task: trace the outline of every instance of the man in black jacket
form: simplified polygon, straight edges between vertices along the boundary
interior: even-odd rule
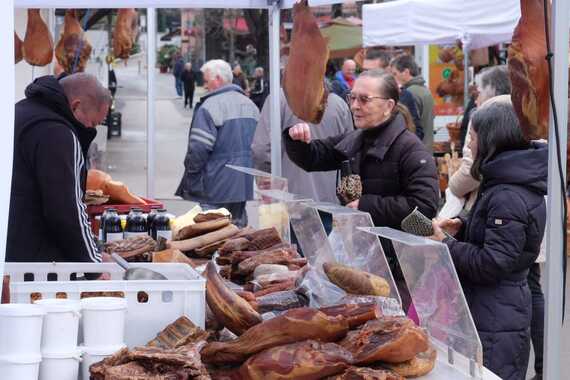
[[[93,237],[83,201],[87,175],[86,161],[88,148],[96,134],[95,128],[106,116],[111,100],[110,92],[102,86],[94,76],[82,72],[57,79],[53,76],[40,77],[26,88],[26,98],[15,105],[14,155],[7,246],[6,261],[29,262],[101,262],[101,256]]]

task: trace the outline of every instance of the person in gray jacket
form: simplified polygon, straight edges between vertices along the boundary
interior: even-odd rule
[[[289,192],[307,197],[315,201],[339,203],[336,194],[336,171],[329,171],[308,173],[291,161],[286,152],[284,144],[282,142],[282,176],[288,179],[288,188]],[[343,134],[354,129],[353,122],[349,107],[344,100],[334,93],[329,93],[326,108],[320,124],[309,124],[312,135],[320,139]],[[270,97],[268,97],[263,106],[260,118],[255,134],[252,146],[254,168],[269,172],[271,167],[270,146]],[[281,132],[282,131],[303,121],[295,116],[287,103],[283,90],[280,89]]]
[[[233,74],[229,64],[222,60],[211,60],[202,66],[201,70],[204,75],[204,80],[208,93],[201,98],[195,109],[189,133],[188,148],[184,162],[185,170],[176,194],[184,199],[200,203],[204,209],[208,209],[224,207],[230,211],[235,224],[241,227],[247,225],[247,217],[245,209],[246,201],[253,198],[253,177],[226,167],[227,163],[244,167],[252,167],[251,145],[259,117],[259,112],[255,104],[246,96],[241,88],[232,84]]]
[[[426,87],[424,78],[420,74],[419,68],[415,61],[413,56],[406,54],[395,57],[390,63],[390,67],[391,71],[401,88],[406,89],[414,95],[418,112],[419,113],[424,134],[423,138],[423,142],[430,153],[433,149],[434,131],[434,115],[433,111],[434,105],[434,100],[429,88]]]

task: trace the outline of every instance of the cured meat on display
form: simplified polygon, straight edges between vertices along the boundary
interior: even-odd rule
[[[286,99],[293,113],[303,121],[318,124],[321,120],[326,107],[327,92],[324,84],[326,68],[329,52],[326,40],[322,36],[316,19],[308,5],[307,0],[303,0],[294,5],[293,12],[294,23],[290,47],[290,52],[283,80],[283,86]]]
[[[117,18],[115,27],[113,33],[113,53],[116,58],[128,59],[138,33],[138,12],[133,8],[129,8],[125,9],[119,9],[117,13]]]
[[[387,297],[390,293],[390,286],[386,280],[378,276],[356,269],[343,265],[335,263],[326,263],[322,265],[325,273],[331,282],[338,286],[347,292],[347,293],[359,295],[370,295]]]
[[[336,343],[322,343],[312,340],[302,342],[276,347],[264,351],[248,359],[240,368],[239,372],[244,380],[316,380],[343,372],[352,362],[352,354]]]
[[[223,280],[217,272],[214,263],[209,262],[206,267],[205,275],[207,279],[206,288],[206,299],[209,306],[218,321],[235,334],[241,335],[251,327],[261,322],[261,317],[252,307],[248,302],[240,297],[225,284]]]
[[[207,345],[201,352],[204,362],[222,364],[241,363],[246,360],[249,356],[270,348],[296,342],[312,339],[324,342],[333,342],[341,339],[348,333],[348,324],[343,317],[330,317],[315,309],[307,308],[301,308],[288,311],[281,315],[257,325],[251,328],[236,340],[228,342],[214,342]]]
[[[529,139],[543,139],[548,137],[549,109],[550,98],[549,93],[549,77],[548,64],[545,58],[547,53],[544,18],[544,0],[521,0],[521,17],[513,35],[512,42],[508,52],[508,65],[512,86],[511,97],[514,108],[518,116],[524,136]]]
[[[384,317],[381,319],[373,320],[368,322],[358,330],[349,332],[346,338],[342,340],[339,344],[349,351],[354,355],[354,362],[359,365],[370,364],[379,361],[390,363],[400,363],[413,359],[416,354],[428,350],[428,337],[425,331],[415,325],[413,321],[405,317]]]
[[[41,17],[39,9],[28,9],[27,13],[28,15],[26,33],[23,45],[23,56],[26,62],[34,66],[44,66],[52,62],[54,52],[53,43],[53,39],[47,25]]]
[[[57,60],[66,73],[84,72],[85,68],[92,50],[92,47],[85,37],[84,32],[76,16],[76,10],[67,10],[64,19],[64,31],[57,44],[55,52]]]
[[[327,380],[405,380],[405,378],[396,373],[388,370],[380,369],[376,369],[357,367],[351,367],[343,373],[339,375],[333,376],[326,379]]]
[[[16,63],[20,62],[23,58],[23,50],[22,52],[23,47],[23,43],[15,31],[14,32],[14,45],[15,53],[14,51],[15,63]]]

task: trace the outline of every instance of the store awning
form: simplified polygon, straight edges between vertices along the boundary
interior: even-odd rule
[[[513,31],[516,26],[521,15],[519,0],[476,0],[399,0],[393,2],[363,5],[363,40],[364,46],[434,44],[450,44],[460,40],[472,49],[489,46],[511,40]]]

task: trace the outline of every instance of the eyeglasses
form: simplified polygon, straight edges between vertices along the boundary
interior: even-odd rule
[[[366,105],[374,99],[390,100],[387,98],[379,96],[364,95],[352,94],[352,93],[346,95],[346,99],[349,105],[353,103],[356,99],[361,105]]]

